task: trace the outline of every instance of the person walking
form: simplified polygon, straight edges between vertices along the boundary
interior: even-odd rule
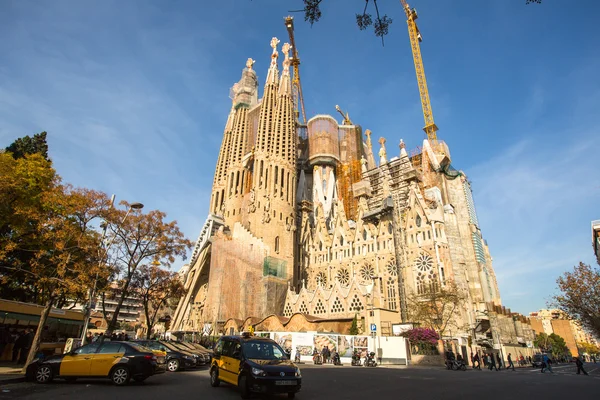
[[[496,353],[496,360],[498,369],[502,369],[503,366],[502,361],[500,357],[500,354],[498,353]]]
[[[580,374],[580,372],[583,372],[584,375],[588,375],[588,373],[584,370],[583,366],[583,362],[580,357],[575,357],[575,361],[577,368],[577,374]]]
[[[479,354],[477,353],[476,353],[473,358],[473,369],[476,369],[481,370]],[[474,364],[476,363],[477,365]]]
[[[494,369],[497,371],[499,370],[496,365],[496,363],[495,358],[493,354],[491,354],[488,359],[489,367],[489,369],[490,371]]]
[[[541,372],[543,373],[545,372],[544,369],[548,369],[549,373],[553,373],[550,363],[550,360],[547,354],[543,354],[542,359],[542,367]]]
[[[508,363],[508,366],[506,368],[507,370],[512,367],[512,370],[515,371],[514,363],[513,362],[511,357],[511,353],[508,353],[507,359]]]

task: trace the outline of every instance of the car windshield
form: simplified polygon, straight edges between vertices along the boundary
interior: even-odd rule
[[[268,341],[249,341],[243,343],[243,350],[246,357],[250,359],[269,360],[277,360],[288,359],[284,355],[283,350],[276,343]]]

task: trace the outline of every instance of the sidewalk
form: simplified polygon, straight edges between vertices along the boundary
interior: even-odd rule
[[[25,377],[22,373],[22,365],[17,365],[13,363],[9,362],[0,362],[0,386],[11,383],[17,383],[25,381]]]

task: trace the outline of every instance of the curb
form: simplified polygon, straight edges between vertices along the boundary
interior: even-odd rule
[[[26,382],[26,377],[21,375],[19,376],[15,376],[14,378],[0,379],[0,386],[7,384],[18,383]]]

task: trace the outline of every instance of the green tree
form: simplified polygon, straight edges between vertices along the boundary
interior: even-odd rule
[[[581,262],[570,272],[566,272],[556,280],[561,293],[554,296],[551,305],[563,311],[571,317],[577,319],[581,324],[596,336],[600,336],[600,269],[592,267]]]
[[[353,318],[349,332],[350,335],[358,335],[359,331],[358,332],[357,315],[355,314],[354,318]]]
[[[535,336],[534,345],[544,351],[549,352],[555,357],[557,357],[569,354],[569,350],[564,339],[560,336],[554,333],[548,335],[545,333],[541,333]]]
[[[6,151],[10,152],[14,158],[22,158],[27,155],[40,154],[46,161],[50,161],[48,154],[48,147],[46,139],[47,133],[45,131],[33,135],[33,137],[27,136],[18,139],[6,148]]]

